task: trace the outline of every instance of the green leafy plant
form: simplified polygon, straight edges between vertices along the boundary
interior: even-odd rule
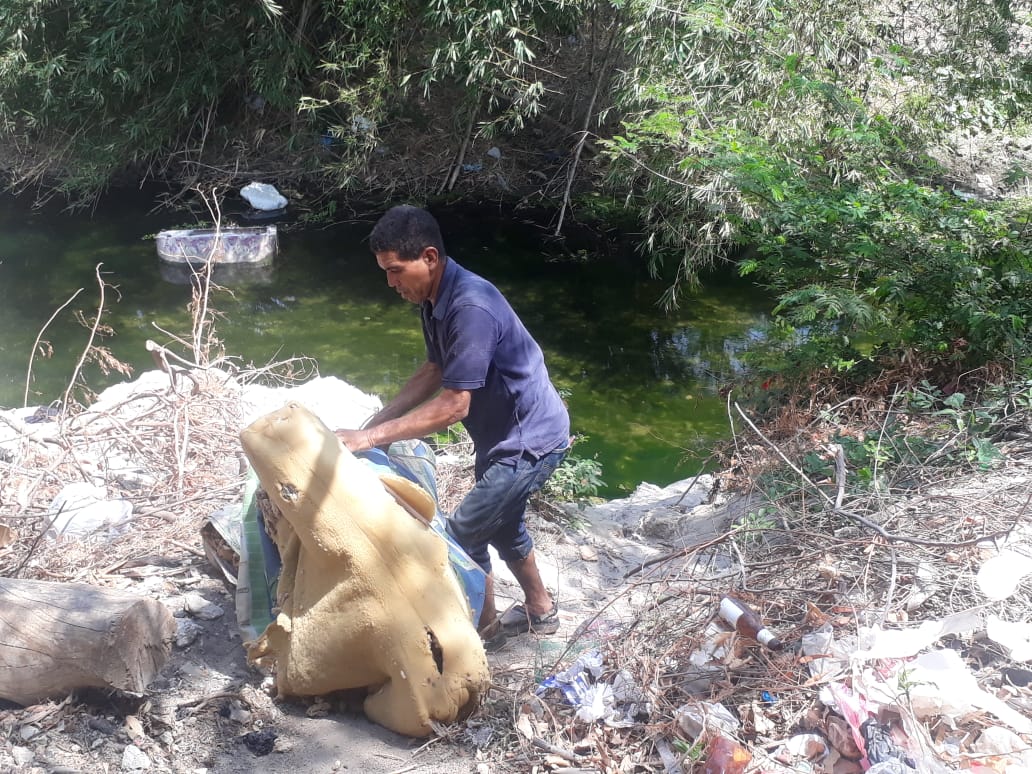
[[[602,478],[602,464],[595,458],[587,458],[569,454],[556,469],[543,488],[542,493],[546,498],[566,502],[573,502],[594,497],[605,484]]]

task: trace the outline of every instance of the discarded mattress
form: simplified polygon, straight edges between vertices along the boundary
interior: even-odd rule
[[[253,603],[250,622],[259,636],[247,644],[249,660],[274,669],[276,688],[282,695],[319,695],[342,689],[367,688],[364,708],[370,719],[403,735],[429,736],[432,722],[450,723],[472,713],[490,682],[484,650],[473,623],[480,612],[463,587],[472,588],[475,601],[478,568],[467,558],[469,574],[463,582],[453,564],[465,556],[445,539],[432,485],[432,465],[429,489],[414,483],[427,473],[427,459],[417,447],[397,450],[395,456],[374,453],[361,460],[347,451],[323,423],[300,404],[292,403],[253,422],[240,436],[263,491],[280,518],[255,534],[247,535],[255,516],[244,516],[245,545],[266,544],[242,560],[238,596],[246,592]],[[263,608],[260,585],[275,596],[275,619],[258,629]],[[481,572],[479,598],[483,601],[483,577]]]

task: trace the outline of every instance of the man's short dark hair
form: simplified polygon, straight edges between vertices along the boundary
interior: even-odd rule
[[[403,260],[409,261],[417,259],[426,247],[431,246],[435,247],[442,258],[446,256],[444,244],[439,225],[433,216],[421,208],[409,205],[398,205],[388,210],[376,223],[369,237],[369,245],[373,253],[394,252]]]

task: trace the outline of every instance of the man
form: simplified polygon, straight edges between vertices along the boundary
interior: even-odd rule
[[[542,582],[524,517],[527,499],[543,485],[569,448],[569,417],[563,401],[549,379],[541,350],[503,296],[491,283],[460,266],[447,255],[438,224],[430,214],[420,208],[404,205],[392,208],[378,221],[370,235],[370,246],[389,283],[404,299],[421,306],[427,360],[402,388],[398,395],[359,430],[339,430],[335,432],[348,449],[355,453],[400,440],[418,438],[462,421],[475,444],[475,484],[446,524],[450,533],[487,575],[485,600],[478,628],[483,639],[496,643],[505,636],[522,632],[553,633],[559,626],[557,604]],[[493,545],[521,586],[526,601],[497,617],[488,546]]]

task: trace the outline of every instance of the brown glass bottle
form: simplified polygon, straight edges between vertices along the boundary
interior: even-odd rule
[[[763,623],[758,613],[741,600],[726,595],[721,598],[719,613],[722,618],[735,628],[738,633],[756,640],[771,650],[779,650],[782,646],[781,642]]]

